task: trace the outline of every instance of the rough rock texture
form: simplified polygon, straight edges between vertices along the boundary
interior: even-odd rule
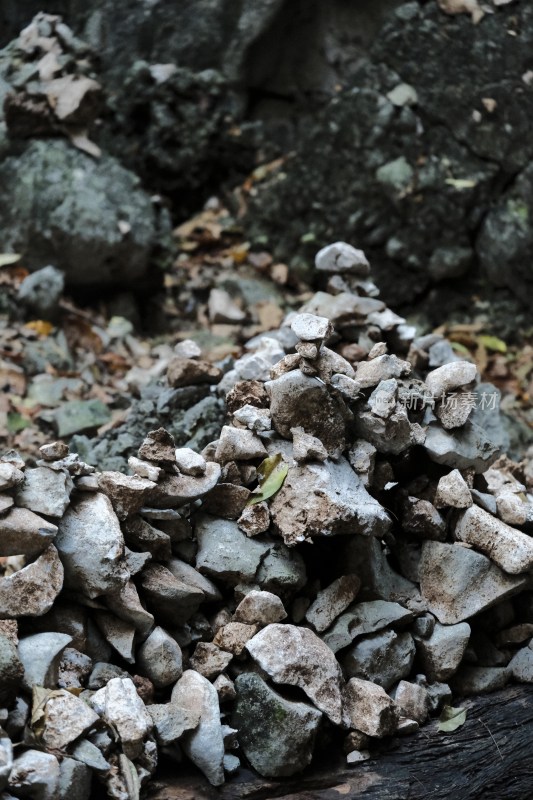
[[[129,576],[124,560],[124,541],[118,520],[107,497],[99,493],[82,496],[72,504],[62,519],[60,524],[56,542],[66,573],[66,584],[75,589],[82,589],[90,598],[118,591],[126,584]]]
[[[341,717],[341,671],[331,651],[312,631],[286,624],[271,624],[258,633],[245,647],[258,664],[276,683],[296,685],[302,688],[315,705],[335,723],[340,725]]]
[[[0,167],[0,180],[5,189],[0,200],[0,217],[4,229],[9,232],[4,241],[4,248],[23,253],[28,267],[39,268],[48,262],[63,270],[68,284],[77,285],[132,283],[145,276],[158,233],[157,214],[149,197],[139,186],[139,180],[112,158],[105,156],[97,162],[65,142],[36,142],[31,144],[22,156],[7,158]],[[119,222],[131,226],[127,234],[121,233]]]
[[[318,710],[305,703],[288,701],[267,685],[258,674],[250,673],[240,674],[235,682],[237,697],[231,724],[238,729],[239,744],[251,765],[264,777],[285,777],[299,772],[307,766],[311,761],[315,739],[322,715]]]

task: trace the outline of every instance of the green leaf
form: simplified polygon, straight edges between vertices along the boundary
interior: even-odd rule
[[[440,716],[438,726],[437,728],[439,732],[450,733],[462,726],[466,720],[466,709],[460,708],[454,708],[450,706],[444,706]]]
[[[23,430],[32,425],[31,421],[24,417],[18,412],[8,412],[7,417],[7,428],[8,432],[14,434]]]
[[[21,254],[0,253],[0,267],[8,266],[18,262],[21,258]]]
[[[455,352],[465,355],[470,355],[470,352],[467,347],[462,344],[458,342],[452,341],[451,344],[452,347]]]
[[[267,458],[259,465],[258,470],[259,484],[246,505],[253,505],[268,499],[274,495],[281,487],[288,473],[288,464],[283,461],[281,452]]]
[[[479,335],[477,338],[478,342],[482,345],[488,350],[493,352],[506,353],[507,351],[507,347],[506,343],[502,340],[495,336],[489,335]]]

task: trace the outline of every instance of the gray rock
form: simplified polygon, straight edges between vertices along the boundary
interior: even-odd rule
[[[256,624],[262,626],[279,622],[286,618],[287,614],[280,598],[270,592],[252,590],[243,598],[235,610],[234,617],[235,621],[250,624]]]
[[[180,708],[199,718],[199,723],[195,730],[189,732],[182,738],[181,743],[184,751],[188,756],[204,774],[212,785],[219,786],[224,782],[223,762],[224,752],[224,744],[220,716],[219,702],[216,690],[208,680],[193,670],[187,670],[176,684],[172,692],[171,703]]]
[[[270,503],[272,520],[287,545],[291,545],[318,536],[328,536],[342,534],[359,534],[381,536],[390,527],[390,519],[384,508],[368,494],[362,483],[345,458],[334,461],[329,460],[323,463],[308,463],[290,467],[288,474],[281,488]]]
[[[39,449],[41,456],[45,461],[50,462],[66,458],[69,454],[69,449],[68,445],[60,441],[43,444]]]
[[[141,579],[142,593],[147,602],[149,608],[152,609],[157,620],[169,625],[181,625],[187,622],[198,609],[205,596],[202,590],[177,578],[166,568],[160,564],[149,564],[142,572]]]
[[[256,673],[245,673],[238,676],[235,683],[237,697],[232,717],[232,725],[238,729],[239,743],[246,757],[254,769],[265,777],[285,777],[301,772],[311,761],[317,732],[322,716],[321,712],[306,703],[288,701],[272,689]]]
[[[34,797],[40,800],[55,800],[59,783],[60,769],[57,758],[52,754],[35,750],[29,749],[17,757],[14,761],[9,780],[8,788],[18,795]]]
[[[60,764],[60,773],[58,791],[60,800],[89,800],[91,792],[92,774],[88,766],[72,758],[63,758]]]
[[[147,706],[147,710],[151,717],[154,725],[154,729],[157,740],[162,746],[171,744],[182,737],[185,732],[192,730],[197,727],[200,719],[200,709],[195,709],[194,711],[186,710],[171,703],[164,704],[151,704]]]
[[[88,400],[73,400],[61,404],[53,414],[53,420],[59,436],[64,437],[70,436],[75,433],[93,430],[109,422],[111,418],[110,410],[98,399],[92,399]]]
[[[270,397],[270,408],[273,428],[285,439],[291,440],[291,429],[301,427],[305,432],[320,439],[330,455],[339,456],[345,445],[345,411],[341,403],[331,396],[322,382],[315,378],[303,375],[298,369],[283,375],[275,380],[268,381],[265,385]]]
[[[371,681],[387,689],[400,680],[408,677],[414,660],[415,652],[415,644],[410,634],[406,632],[398,633],[391,631],[385,631],[366,636],[358,640],[353,646],[348,649],[341,660],[344,670],[349,677],[355,677]]]
[[[123,621],[132,625],[138,630],[141,635],[147,635],[154,624],[154,617],[142,605],[135,585],[132,581],[128,581],[122,589],[117,594],[109,594],[106,599],[107,605],[111,612]],[[141,569],[146,564],[142,563]]]
[[[442,624],[451,625],[467,619],[482,610],[487,609],[504,599],[517,593],[525,584],[525,578],[521,576],[509,576],[503,572],[486,557],[462,546],[428,541],[423,546],[420,567],[420,585],[422,594],[428,604],[430,610]]]
[[[514,575],[529,571],[533,565],[533,539],[528,535],[516,530],[474,504],[463,513],[456,524],[455,534],[458,539],[472,545],[486,555],[496,564],[507,573]]]
[[[203,592],[207,601],[217,601],[222,599],[222,595],[216,585],[208,578],[200,573],[189,564],[176,558],[171,558],[166,563],[166,568],[178,579],[189,585],[197,588]]]
[[[112,678],[105,687],[99,690],[90,697],[88,701],[90,705],[107,723],[115,728],[121,743],[124,754],[131,759],[139,757],[142,752],[143,741],[149,734],[153,726],[152,720],[138,694],[134,684],[130,678]]]
[[[362,250],[358,250],[352,246],[344,242],[337,242],[321,249],[317,254],[315,258],[315,266],[317,270],[333,273],[349,273],[364,277],[369,274],[370,268],[367,260]]]
[[[244,425],[253,432],[258,433],[271,430],[271,418],[269,409],[258,408],[250,404],[246,404],[234,412],[233,419]]]
[[[3,791],[7,785],[9,776],[13,767],[13,748],[11,740],[3,735],[0,739],[0,791]],[[3,795],[8,797],[8,795]]]
[[[361,390],[374,387],[381,382],[409,375],[411,371],[411,366],[409,362],[404,361],[393,355],[385,354],[372,359],[368,361],[361,362],[357,365],[355,379]]]
[[[26,508],[12,508],[8,513],[0,518],[0,556],[24,555],[29,558],[34,557],[43,551],[54,539],[57,533],[57,527]]]
[[[17,690],[23,678],[24,669],[18,655],[16,637],[12,637],[3,632],[0,626],[0,703],[2,707],[6,707],[14,701]]]
[[[351,644],[355,638],[377,632],[391,626],[402,626],[412,621],[413,617],[411,612],[397,603],[380,600],[357,603],[349,610],[340,616],[328,632],[322,637],[324,641],[335,653]]]
[[[334,621],[354,600],[360,588],[360,579],[354,574],[342,576],[338,578],[321,591],[306,612],[305,618],[318,633],[327,630]]]
[[[504,687],[509,681],[511,675],[510,670],[506,667],[487,667],[463,666],[450,681],[450,685],[454,695],[465,696],[473,695],[495,691]]]
[[[471,629],[467,623],[461,623],[453,625],[442,625],[436,622],[432,634],[424,639],[416,639],[416,650],[424,671],[429,680],[440,682],[445,681],[456,672],[462,660],[469,641]]]
[[[190,448],[177,448],[175,451],[175,458],[177,467],[181,473],[198,477],[205,475],[207,465],[205,459],[199,454]]]
[[[135,662],[134,651],[134,642],[136,631],[135,626],[119,618],[113,614],[101,611],[94,611],[93,618],[105,640],[116,652],[122,658],[128,663],[132,664]]]
[[[64,273],[52,266],[47,266],[27,276],[20,284],[17,295],[17,299],[41,319],[53,319],[58,311],[58,306],[64,289],[65,279]]]
[[[72,641],[72,637],[64,633],[45,632],[25,637],[20,640],[18,648],[19,657],[24,669],[24,676],[23,683],[26,689],[30,690],[33,685],[54,689],[57,685],[59,664],[63,651]]]
[[[271,624],[258,633],[247,643],[246,648],[252,657],[258,664],[276,683],[294,685],[302,689],[317,708],[324,712],[335,724],[341,724],[342,714],[341,684],[342,676],[339,666],[331,650],[310,630],[286,624]]]
[[[291,319],[291,329],[300,341],[314,343],[319,345],[333,333],[333,328],[329,320],[325,317],[321,317],[311,314],[303,313],[305,314],[298,314]]]
[[[259,535],[268,531],[270,527],[270,513],[268,504],[265,501],[260,503],[256,503],[250,506],[245,506],[238,520],[238,526],[246,535],[251,537]]]
[[[303,557],[297,550],[289,548],[282,543],[273,545],[268,553],[262,561],[256,576],[257,582],[262,590],[270,591],[279,595],[284,602],[303,586],[306,582],[306,569]]]
[[[8,188],[0,200],[0,217],[3,229],[10,232],[4,243],[5,248],[25,254],[25,262],[31,270],[51,260],[64,274],[68,285],[84,286],[98,284],[112,285],[121,281],[132,284],[146,273],[157,234],[156,212],[149,196],[140,189],[138,179],[108,155],[94,160],[62,140],[33,141],[22,155],[5,159],[1,169],[1,183]],[[122,233],[120,223],[128,222],[128,234]]]
[[[212,642],[222,650],[230,653],[235,656],[240,656],[247,642],[254,636],[258,629],[258,625],[254,624],[248,624],[241,622],[232,621],[219,628]]]
[[[344,545],[339,555],[340,569],[357,573],[366,592],[371,592],[370,596],[388,601],[397,602],[410,607],[411,603],[419,604],[421,600],[420,594],[417,586],[392,569],[380,541],[376,537],[360,536],[353,536]]]
[[[64,570],[55,546],[51,543],[36,560],[9,576],[0,578],[0,619],[30,616],[40,616],[49,611],[63,586]]]
[[[447,507],[460,508],[467,508],[472,505],[472,495],[470,490],[459,470],[455,469],[443,476],[439,480],[435,497],[435,504],[437,508]]]
[[[470,384],[476,379],[477,373],[477,368],[474,363],[465,361],[455,361],[457,362],[446,364],[429,372],[425,378],[426,386],[429,392],[435,400],[439,399],[448,392],[454,391]]]
[[[468,422],[459,430],[447,431],[434,424],[428,426],[424,446],[429,456],[433,461],[453,468],[462,469],[474,468],[476,472],[483,472],[497,457],[499,453],[498,448],[487,436],[484,429],[472,422]]]
[[[397,727],[399,719],[399,710],[383,688],[369,681],[356,678],[351,678],[346,685],[343,693],[344,705],[344,719],[347,727],[353,728],[369,736],[380,738],[394,733]]]
[[[206,474],[200,477],[189,476],[184,474],[176,475],[168,475],[158,483],[150,499],[151,505],[165,509],[178,507],[194,501],[202,497],[214,488],[220,479],[221,471],[220,465],[215,462],[208,462],[206,466]]]
[[[122,669],[115,665],[104,662],[97,662],[94,666],[87,683],[87,689],[96,690],[106,687],[105,686],[112,678],[121,677],[128,677],[128,674]]]
[[[508,668],[511,675],[514,680],[521,683],[533,683],[533,649],[529,646],[523,647],[517,651],[509,663]]]
[[[418,538],[444,541],[446,537],[446,525],[444,520],[433,504],[426,500],[408,496],[403,503],[402,528],[408,533]]]
[[[42,737],[43,744],[52,750],[63,750],[72,742],[85,734],[99,721],[99,717],[84,701],[65,690],[57,690],[53,697],[48,697],[43,707],[45,716]]]
[[[124,520],[136,514],[140,509],[148,503],[156,486],[155,482],[136,476],[130,476],[114,471],[106,471],[98,476],[98,483],[100,491],[108,497],[118,518]]]
[[[272,545],[249,538],[240,530],[236,521],[222,520],[206,515],[198,515],[196,519],[196,535],[199,547],[196,560],[196,568],[210,576],[217,578],[231,585],[235,585],[240,582],[253,580],[262,561],[269,552]]]
[[[90,598],[109,593],[115,593],[123,588],[130,577],[124,562],[124,541],[118,520],[108,498],[101,493],[85,494],[71,504],[59,524],[59,531],[55,541],[65,568],[65,585],[76,590],[81,590]]]
[[[258,458],[266,458],[267,452],[261,440],[251,430],[227,426],[223,426],[220,437],[215,453],[216,460],[221,463],[225,463],[232,461],[252,460]]]
[[[428,716],[428,692],[423,686],[403,680],[401,680],[395,688],[393,695],[393,700],[400,709],[403,716],[414,720],[420,724],[424,723]]]
[[[205,642],[199,642],[196,646],[195,650],[189,661],[190,667],[203,676],[210,679],[225,671],[233,657],[232,653],[225,651],[213,643]]]
[[[138,650],[136,656],[136,664],[140,671],[150,679],[156,688],[162,688],[176,682],[182,674],[182,653],[178,644],[164,629],[158,626],[151,633]]]
[[[88,740],[82,739],[71,748],[71,756],[77,761],[84,764],[97,773],[104,774],[108,772],[110,768],[110,764],[106,760],[98,747]]]
[[[0,462],[0,492],[9,489],[22,483],[24,479],[24,473],[12,463],[6,462]]]
[[[34,469],[26,469],[23,484],[18,487],[16,494],[16,501],[18,505],[44,515],[56,518],[62,517],[68,507],[70,495],[73,488],[73,483],[68,473],[42,467],[38,467]]]

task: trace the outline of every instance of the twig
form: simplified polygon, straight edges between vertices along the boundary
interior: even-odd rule
[[[491,738],[495,746],[502,761],[504,760],[504,758],[496,741],[492,733],[484,721],[479,718],[478,717],[478,721],[485,727]]]

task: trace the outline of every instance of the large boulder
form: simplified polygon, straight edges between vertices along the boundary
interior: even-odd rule
[[[0,226],[4,232],[3,246],[5,250],[23,253],[26,266],[33,270],[51,263],[64,271],[68,283],[74,286],[132,284],[144,277],[149,267],[151,254],[159,234],[157,213],[149,196],[140,188],[138,179],[108,155],[95,160],[77,150],[65,141],[34,141],[20,157],[9,157],[0,166],[0,183],[3,188],[0,197]]]

